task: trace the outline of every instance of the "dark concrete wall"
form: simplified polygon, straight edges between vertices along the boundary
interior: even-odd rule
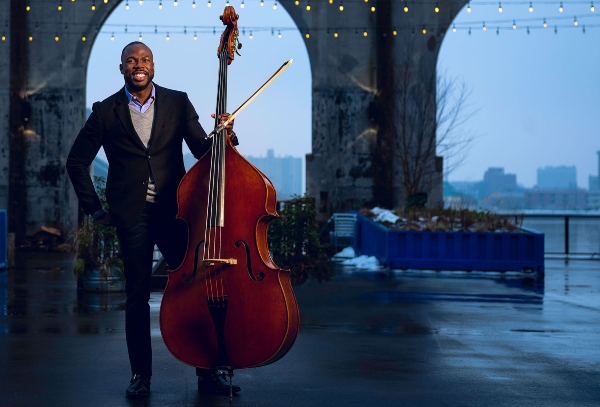
[[[311,62],[313,84],[312,153],[307,156],[307,192],[315,197],[324,211],[330,212],[360,207],[367,204],[395,206],[404,202],[398,158],[393,148],[397,134],[398,122],[395,111],[399,95],[410,89],[401,88],[395,78],[407,59],[411,68],[426,76],[435,72],[437,57],[443,34],[464,2],[440,1],[441,13],[433,13],[431,4],[420,5],[411,2],[409,14],[402,11],[403,2],[394,0],[370,0],[380,11],[370,14],[367,5],[354,1],[342,12],[325,0],[312,0],[310,12],[288,0],[281,2],[303,33],[313,33],[305,41]],[[55,226],[68,234],[76,224],[78,204],[64,168],[65,160],[73,140],[85,121],[85,95],[87,63],[96,34],[110,13],[121,2],[112,0],[107,4],[97,0],[95,12],[90,9],[91,1],[64,2],[62,12],[57,11],[58,1],[30,0],[31,12],[22,12],[25,2],[20,0],[0,1],[0,22],[9,32],[7,41],[0,43],[0,207],[9,207],[10,228],[17,233],[17,240],[35,232],[42,225]],[[390,36],[390,24],[401,26],[424,21],[433,31],[426,36],[401,29],[395,37]],[[441,201],[441,171],[435,173],[428,189],[431,204]],[[333,39],[334,26],[339,29],[340,37]],[[367,28],[369,36],[363,37],[361,28]],[[27,122],[23,121],[23,112],[29,112]],[[392,110],[385,113],[385,106],[393,106]],[[428,166],[435,169],[435,159]]]

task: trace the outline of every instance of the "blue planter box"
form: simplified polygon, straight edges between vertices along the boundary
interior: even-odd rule
[[[377,257],[381,263],[390,268],[403,269],[460,270],[502,271],[529,270],[544,274],[544,234],[528,230],[523,233],[462,232],[401,231],[392,230],[358,213],[356,224],[356,230],[353,246],[356,252]]]
[[[7,257],[7,220],[7,210],[0,210],[0,269],[7,268],[8,264]]]

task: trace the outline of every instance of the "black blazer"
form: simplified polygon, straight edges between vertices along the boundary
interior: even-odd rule
[[[75,140],[68,157],[66,167],[81,206],[86,214],[92,214],[101,209],[101,204],[95,190],[88,170],[101,146],[103,145],[109,164],[106,194],[110,213],[120,227],[131,227],[137,220],[143,209],[145,202],[149,176],[151,168],[156,184],[157,194],[157,202],[174,215],[177,211],[176,192],[179,183],[185,172],[181,144],[185,140],[193,155],[198,159],[207,152],[211,144],[198,120],[198,116],[186,93],[163,88],[155,84],[155,115],[148,150],[143,144],[133,127],[126,94],[123,88],[103,101],[94,103],[91,114]]]

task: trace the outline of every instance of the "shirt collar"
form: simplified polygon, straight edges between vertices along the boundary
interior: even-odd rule
[[[130,105],[133,99],[135,104],[136,103],[140,105],[142,105],[141,101],[135,96],[131,94],[128,90],[126,86],[124,86],[125,92],[128,99],[128,102]],[[152,87],[151,94],[145,104],[149,104],[153,101],[155,100],[155,88],[153,84],[154,83],[151,83]]]

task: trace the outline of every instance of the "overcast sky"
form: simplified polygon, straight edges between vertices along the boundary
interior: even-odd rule
[[[596,175],[598,167],[596,151],[600,149],[599,129],[600,85],[598,78],[600,67],[600,9],[592,14],[589,3],[563,1],[564,13],[559,13],[558,4],[533,4],[534,12],[528,12],[526,3],[502,2],[503,12],[499,13],[497,4],[471,2],[471,14],[464,8],[455,20],[457,32],[447,32],[441,49],[438,67],[450,76],[465,80],[472,92],[468,101],[478,112],[463,130],[478,136],[464,164],[450,175],[450,180],[480,180],[488,166],[504,167],[508,173],[516,173],[519,184],[530,187],[536,183],[536,169],[548,165],[577,165],[579,187],[586,187],[589,174]],[[232,111],[248,97],[286,60],[293,58],[294,62],[236,121],[236,129],[241,141],[240,150],[244,155],[265,156],[267,148],[274,148],[276,156],[290,155],[302,157],[311,150],[311,74],[306,48],[290,17],[282,7],[273,10],[273,1],[267,0],[262,8],[257,0],[246,0],[243,10],[236,0],[232,2],[240,16],[240,29],[244,29],[241,53],[229,68],[229,85],[228,110]],[[159,0],[145,0],[141,6],[135,1],[129,2],[129,11],[122,2],[106,22],[95,43],[88,65],[87,106],[112,94],[122,86],[123,80],[118,70],[120,51],[125,44],[138,39],[140,33],[155,54],[156,84],[188,92],[206,130],[210,127],[216,98],[217,66],[216,50],[223,27],[218,18],[225,4],[225,0],[212,0],[210,9],[204,0],[198,0],[196,9],[191,7],[192,0],[179,0],[177,8],[171,0],[164,0],[162,10],[158,9]],[[282,38],[278,38],[278,27],[291,28],[281,30]],[[541,28],[545,17],[549,28]],[[183,26],[187,26],[187,35],[182,34]],[[511,29],[514,19],[518,29]],[[141,28],[132,23],[148,25]],[[252,29],[253,39],[248,38]]]

